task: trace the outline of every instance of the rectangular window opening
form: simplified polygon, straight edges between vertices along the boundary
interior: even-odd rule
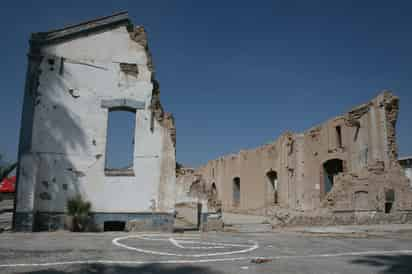
[[[134,147],[136,112],[131,110],[115,109],[109,110],[106,143],[106,152],[105,175],[110,176],[134,176],[133,162],[134,156]]]

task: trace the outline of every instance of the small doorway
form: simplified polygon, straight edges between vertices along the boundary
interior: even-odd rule
[[[391,213],[393,208],[393,204],[395,200],[395,193],[393,189],[389,189],[385,191],[385,213],[387,214]]]
[[[123,221],[107,221],[105,222],[104,223],[104,231],[125,231],[125,227],[126,223]]]

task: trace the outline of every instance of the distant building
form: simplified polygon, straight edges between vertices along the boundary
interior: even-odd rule
[[[410,157],[405,157],[399,158],[399,162],[402,167],[404,170],[405,174],[409,179],[412,188],[412,156],[408,156]]]
[[[142,26],[134,27],[126,12],[47,32],[34,33],[31,37],[20,138],[17,186],[17,200],[13,227],[17,231],[46,230],[63,228],[68,198],[79,195],[92,204],[92,219],[98,229],[103,230],[106,224],[123,223],[132,220],[141,220],[142,229],[172,229],[174,215],[175,159],[175,129],[172,115],[164,112],[159,97],[159,85],[155,78],[151,55],[148,49],[146,32]],[[122,111],[133,115],[134,139],[128,168],[114,168],[107,164],[107,129],[111,114]]]

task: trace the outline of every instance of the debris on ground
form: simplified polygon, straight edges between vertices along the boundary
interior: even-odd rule
[[[251,260],[251,263],[260,264],[272,262],[272,260],[267,258],[255,258]]]

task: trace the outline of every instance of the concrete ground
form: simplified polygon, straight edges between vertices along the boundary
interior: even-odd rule
[[[62,273],[140,273],[144,274],[163,273],[173,274],[182,273],[234,273],[238,274],[249,273],[312,273],[316,274],[327,273],[412,273],[412,228],[407,226],[396,226],[392,229],[388,226],[377,234],[372,233],[376,230],[372,228],[369,234],[352,232],[336,234],[337,228],[329,234],[322,234],[302,232],[252,233],[200,233],[166,234],[96,233],[74,233],[66,232],[44,233],[0,233],[0,273]]]
[[[399,233],[412,231],[412,224],[383,224],[381,225],[352,225],[330,226],[324,226],[296,227],[288,228],[287,230],[293,232],[313,233],[318,234],[327,234],[329,235],[333,233],[338,234],[357,234],[361,233],[362,234],[375,235],[375,236],[388,233]]]

